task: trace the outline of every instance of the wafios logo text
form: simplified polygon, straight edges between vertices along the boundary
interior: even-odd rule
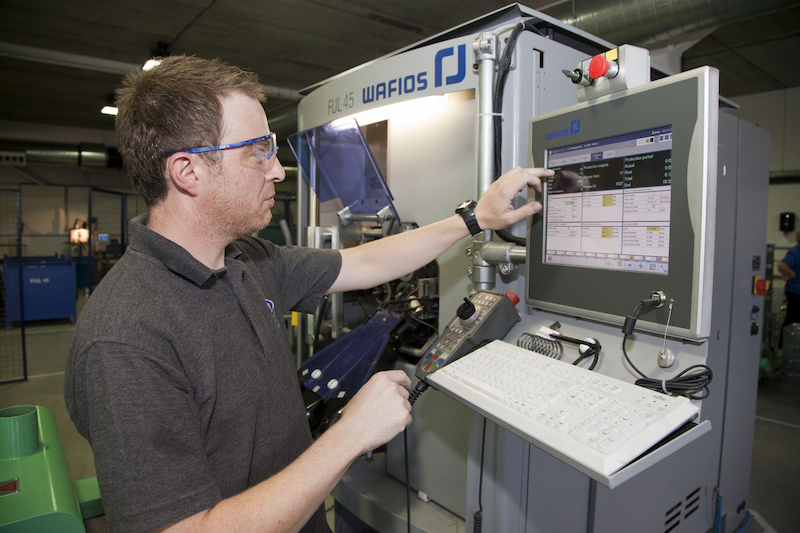
[[[548,140],[560,137],[565,137],[570,135],[580,133],[580,119],[576,119],[571,122],[569,129],[555,130],[557,131],[550,132],[545,135],[545,140]]]
[[[362,103],[366,104],[384,99],[389,99],[395,96],[426,90],[428,86],[428,71],[422,71],[415,74],[401,75],[397,77],[362,88]],[[450,47],[439,50],[435,55],[434,70],[434,87],[446,86],[460,83],[466,78],[466,45],[462,44],[457,47]]]

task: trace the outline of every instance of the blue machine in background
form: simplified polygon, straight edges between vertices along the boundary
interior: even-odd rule
[[[76,272],[75,265],[63,256],[54,256],[50,257],[23,257],[21,261],[18,257],[5,257],[3,261],[3,276],[5,319],[5,330],[12,330],[12,323],[22,321],[20,305],[20,281],[21,279],[25,321],[69,318],[74,325],[77,316],[76,295]],[[20,279],[20,268],[22,269],[22,275]]]

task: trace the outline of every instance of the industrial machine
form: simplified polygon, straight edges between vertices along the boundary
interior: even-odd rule
[[[718,73],[711,67],[671,76],[650,67],[647,50],[605,42],[516,3],[310,88],[299,106],[300,134],[292,141],[307,183],[301,183],[298,227],[309,227],[307,245],[340,247],[398,230],[399,220],[425,225],[448,216],[465,199],[478,198],[501,173],[517,165],[553,168],[541,194],[518,195],[518,205],[533,199],[544,204],[541,213],[502,232],[484,232],[453,247],[438,260],[438,330],[417,353],[420,360],[398,358],[396,366],[432,386],[415,401],[406,454],[402,435],[387,445],[383,460],[358,460],[334,491],[341,531],[405,531],[405,481],[420,495],[411,508],[411,524],[420,531],[449,531],[481,524],[489,531],[518,532],[679,532],[734,531],[746,516],[758,370],[762,298],[754,292],[754,279],[764,274],[769,135],[725,113],[728,102],[718,94]],[[524,361],[526,352],[578,368],[572,375],[594,377],[604,393],[625,388],[649,397],[648,409],[658,410],[659,397],[680,394],[687,378],[701,383],[681,401],[685,419],[660,437],[653,448],[618,465],[595,468],[514,420],[500,417],[467,386],[450,386],[435,377],[451,363],[477,361],[484,343],[502,341]],[[333,337],[345,341],[343,319],[331,319]],[[345,150],[340,132],[358,133]],[[547,411],[531,402],[528,418]],[[335,376],[326,374],[313,386],[327,386]],[[353,223],[379,225],[354,232]],[[303,336],[314,331],[313,320],[304,325]],[[509,291],[521,296],[518,304],[503,294]],[[475,325],[481,317],[503,317]]]
[[[97,478],[89,478],[72,483],[53,414],[43,406],[21,405],[0,409],[0,533],[19,533],[53,531],[68,533],[85,533],[85,521],[99,520],[104,511],[101,503]]]

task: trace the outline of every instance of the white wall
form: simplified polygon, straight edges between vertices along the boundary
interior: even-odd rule
[[[800,87],[783,90],[736,97],[732,99],[742,107],[731,114],[768,130],[771,134],[770,171],[772,176],[789,175],[800,176]],[[766,242],[776,245],[775,258],[776,262],[783,258],[787,249],[795,244],[795,232],[781,232],[779,228],[779,215],[783,212],[791,212],[796,214],[796,230],[800,225],[800,183],[770,184],[768,200],[768,220]],[[782,302],[783,281],[775,271],[774,289],[775,293],[774,303],[777,308]]]
[[[69,231],[74,225],[77,219],[78,223],[88,222],[88,187],[69,187],[20,185],[22,220],[24,225],[23,236],[23,256],[43,256],[62,255],[69,257],[79,252],[69,244]],[[131,194],[128,198],[128,211],[131,217],[146,210],[143,199]],[[101,221],[100,232],[118,233],[118,222],[115,218],[106,222]],[[95,212],[95,218],[103,214]]]
[[[732,99],[742,107],[731,114],[768,130],[771,134],[770,172],[800,171],[800,87],[790,89],[737,97]]]

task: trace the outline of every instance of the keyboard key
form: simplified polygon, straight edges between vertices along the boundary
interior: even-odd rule
[[[649,424],[653,422],[658,419],[658,415],[654,413],[650,412],[646,412],[640,417]]]
[[[638,419],[625,425],[621,430],[622,434],[626,437],[629,438],[637,433],[647,426],[646,422],[640,419]]]
[[[553,427],[557,430],[562,433],[565,433],[570,429],[571,425],[563,421],[558,421],[553,424]]]
[[[475,378],[468,376],[463,376],[461,380],[464,383],[473,387],[498,400],[502,401],[507,395],[504,391],[488,385]]]
[[[600,442],[597,448],[600,451],[604,453],[609,453],[613,451],[620,446],[627,440],[623,435],[619,434],[615,434],[608,437],[604,440]]]
[[[575,428],[569,432],[569,435],[579,441],[585,443],[594,435],[585,429],[581,428]]]
[[[527,395],[523,397],[523,401],[527,404],[535,407],[540,409],[548,404],[547,400],[541,397]]]

